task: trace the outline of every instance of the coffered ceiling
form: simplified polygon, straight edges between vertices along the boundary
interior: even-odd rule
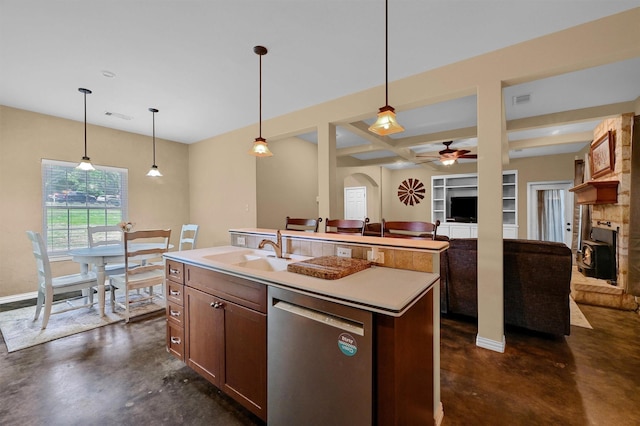
[[[263,120],[381,85],[384,81],[384,2],[380,0],[176,0],[154,1],[132,0],[0,0],[0,104],[77,121],[83,121],[82,96],[77,89],[84,86],[94,92],[87,99],[88,123],[146,135],[151,134],[151,106],[160,110],[156,117],[156,136],[189,144],[258,122],[258,61],[252,47],[261,43],[270,50],[263,58]],[[389,81],[393,81],[639,6],[640,0],[586,0],[566,2],[527,0],[389,0]],[[640,96],[640,58],[510,87],[504,89],[511,157],[578,151],[590,140],[588,135],[599,120],[597,107],[576,122],[522,127],[522,118],[631,101]],[[475,150],[476,100],[473,96],[397,113],[406,130],[388,146],[370,143],[362,128],[374,120],[379,105],[372,105],[371,119],[338,127],[340,163],[381,164],[400,168],[417,153],[438,152],[443,140],[454,140],[453,147]],[[528,94],[530,101],[514,105],[512,98]],[[306,133],[300,137],[313,141],[316,135]],[[398,157],[398,147],[405,149]]]

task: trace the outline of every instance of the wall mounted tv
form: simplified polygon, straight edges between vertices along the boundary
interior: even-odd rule
[[[451,197],[450,202],[450,208],[448,220],[458,222],[477,223],[477,196],[460,196],[458,197]]]

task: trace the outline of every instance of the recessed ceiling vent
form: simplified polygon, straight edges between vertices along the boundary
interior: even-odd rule
[[[133,118],[133,117],[123,114],[115,112],[105,111],[105,115],[114,117],[119,118],[125,120],[132,120]]]
[[[531,102],[531,94],[521,94],[523,95],[519,95],[513,96],[512,101],[513,105],[521,105],[526,104]]]

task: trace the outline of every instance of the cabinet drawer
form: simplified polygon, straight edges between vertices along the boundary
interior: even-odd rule
[[[180,284],[175,283],[172,281],[166,281],[167,291],[166,297],[167,301],[176,304],[183,306],[184,286]]]
[[[167,259],[166,262],[166,275],[167,279],[175,282],[180,284],[184,284],[184,264],[182,263]]]
[[[186,265],[186,279],[185,284],[209,294],[222,298],[248,308],[264,313],[266,313],[267,301],[267,290],[264,284],[202,268]]]
[[[171,321],[167,321],[167,351],[179,359],[184,361],[184,331],[182,327],[174,325]]]
[[[184,311],[183,306],[178,304],[167,301],[166,314],[168,320],[177,326],[183,327],[184,317]]]

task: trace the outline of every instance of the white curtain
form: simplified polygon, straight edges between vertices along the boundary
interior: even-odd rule
[[[537,191],[538,205],[538,239],[544,241],[564,242],[564,236],[563,229],[565,202],[564,197],[564,191],[557,189],[541,190]]]

